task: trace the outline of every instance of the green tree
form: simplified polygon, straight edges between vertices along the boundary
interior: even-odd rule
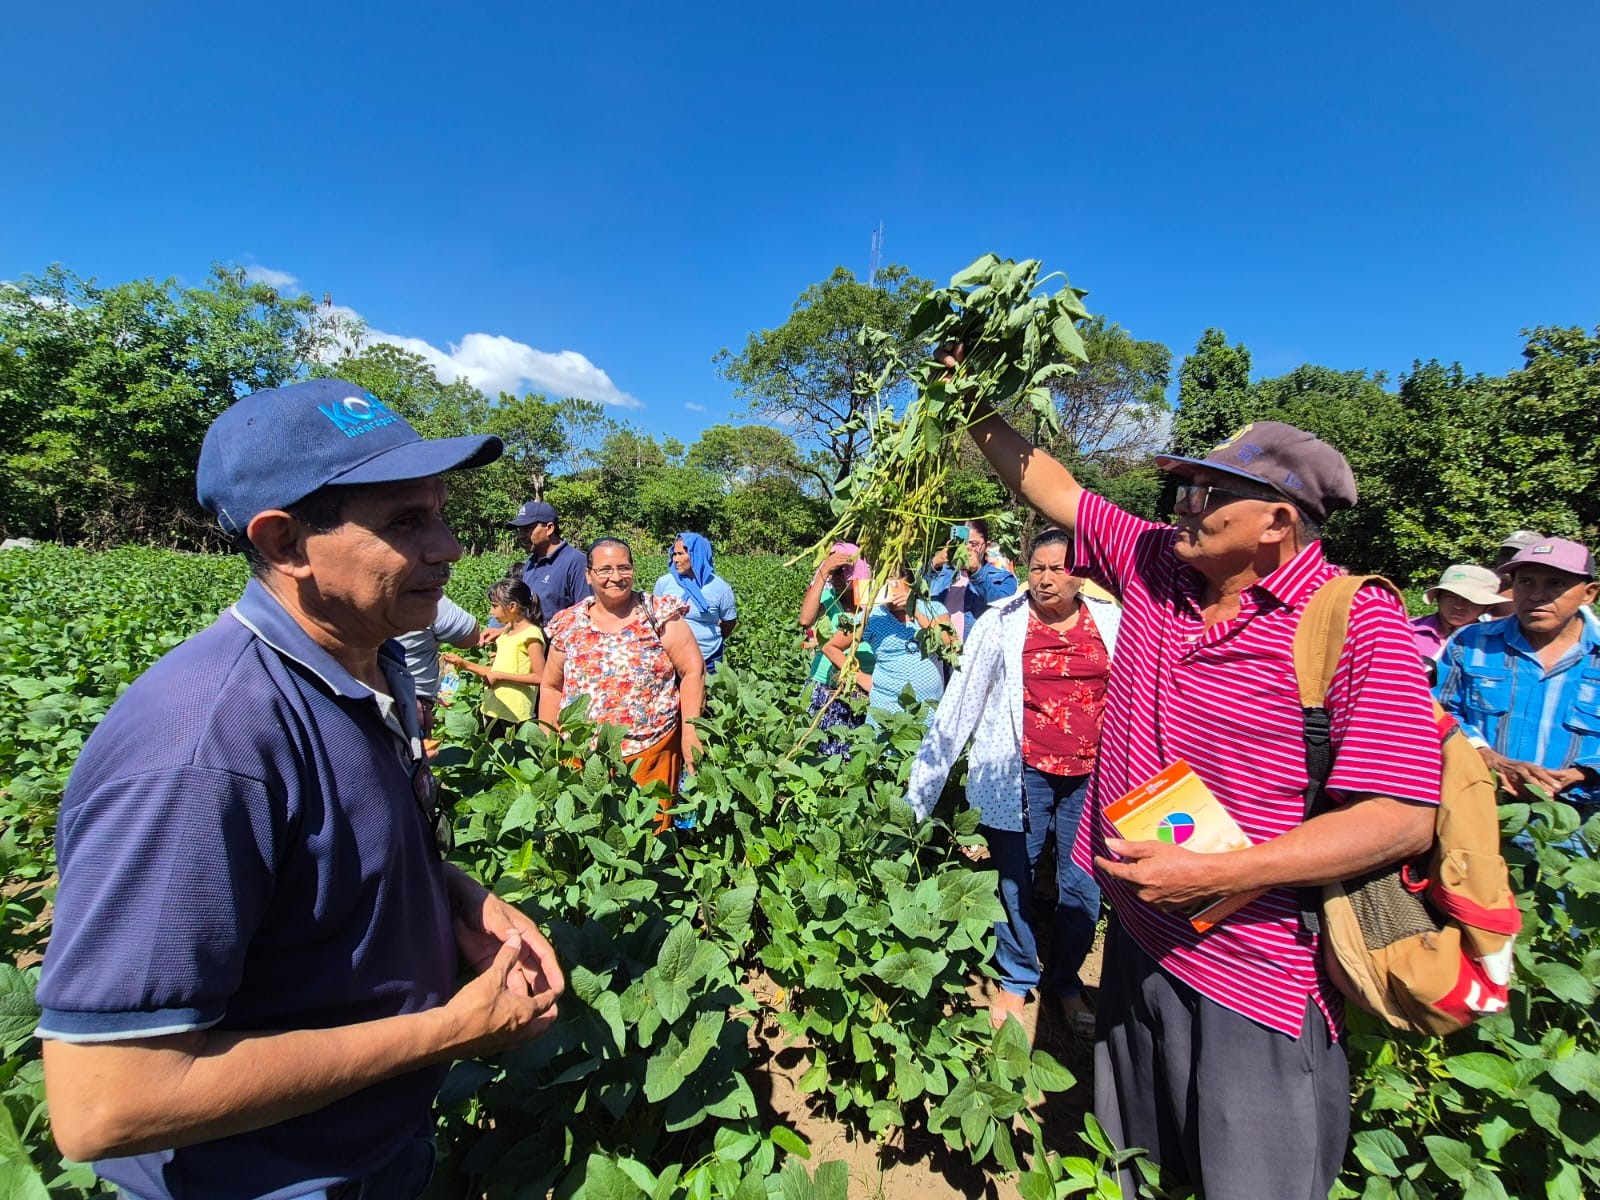
[[[214,542],[218,535],[194,499],[194,473],[201,441],[211,421],[243,393],[292,381],[318,346],[322,334],[308,299],[286,300],[266,285],[245,283],[241,272],[217,264],[204,287],[182,288],[173,280],[138,280],[105,288],[59,267],[0,286],[0,407],[6,415],[0,434],[0,525],[9,533],[105,543],[149,539],[192,546]]]
[[[1229,346],[1224,331],[1209,327],[1201,337],[1194,352],[1185,358],[1179,367],[1179,403],[1172,425],[1172,447],[1182,455],[1203,454],[1249,421],[1260,418],[1255,408],[1256,397],[1250,385],[1251,357],[1243,342]]]
[[[784,324],[749,335],[744,349],[737,355],[725,348],[714,359],[720,374],[736,386],[736,394],[749,402],[751,412],[789,427],[800,446],[817,451],[818,458],[806,468],[829,494],[838,479],[849,473],[868,443],[871,396],[862,386],[862,378],[881,374],[885,361],[859,344],[857,334],[866,326],[901,335],[901,351],[910,358],[921,350],[914,340],[903,335],[913,310],[932,282],[912,275],[905,267],[891,265],[880,270],[876,286],[860,282],[848,268],[838,267],[827,280],[804,289]]]
[[[701,532],[714,542],[725,541],[725,496],[721,481],[713,473],[691,466],[668,466],[642,473],[638,483],[635,503],[640,521],[648,533],[653,545],[666,545],[681,531]]]
[[[708,427],[688,450],[685,461],[687,465],[708,471],[717,476],[729,492],[757,481],[773,478],[786,478],[798,482],[811,477],[793,439],[777,428],[756,424],[742,425],[719,424]]]
[[[1062,430],[1054,435],[1042,427],[1025,399],[1019,398],[1007,406],[1007,417],[1053,455],[1069,465],[1086,486],[1143,515],[1153,516],[1159,482],[1149,459],[1167,440],[1170,409],[1166,396],[1170,381],[1171,352],[1163,343],[1136,338],[1104,316],[1095,316],[1079,327],[1088,358],[1076,373],[1050,382]],[[1040,529],[1037,513],[1022,511],[1020,535],[1025,545]],[[987,465],[974,450],[963,466],[989,474]],[[971,511],[998,511],[999,504]],[[1118,481],[1131,473],[1125,484]]]
[[[773,476],[754,480],[728,494],[724,503],[724,543],[717,544],[719,552],[750,554],[791,554],[817,540],[829,526],[827,503],[806,493],[794,479]]]
[[[1163,343],[1138,339],[1104,316],[1095,316],[1078,328],[1089,360],[1073,374],[1050,381],[1063,432],[1053,440],[1045,434],[1043,444],[1054,454],[1073,462],[1093,461],[1110,475],[1147,459],[1164,442],[1169,408],[1166,395],[1170,380],[1171,352]],[[1018,408],[1017,419],[1024,419],[1025,408]]]
[[[1255,386],[1253,403],[1259,409],[1249,418],[1281,420],[1313,433],[1341,451],[1350,462],[1361,500],[1355,509],[1333,515],[1323,532],[1330,558],[1354,569],[1399,573],[1403,565],[1393,555],[1386,528],[1399,499],[1394,486],[1395,464],[1403,449],[1409,422],[1397,395],[1385,389],[1384,374],[1304,365],[1282,376],[1262,380]]]
[[[1579,327],[1542,327],[1525,332],[1524,367],[1493,383],[1494,411],[1500,415],[1496,453],[1508,476],[1518,508],[1546,532],[1592,538],[1600,528],[1600,459],[1595,450],[1600,441],[1600,326],[1591,333]]]

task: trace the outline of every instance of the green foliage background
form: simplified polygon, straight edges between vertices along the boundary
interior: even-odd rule
[[[471,739],[470,695],[450,714],[443,774],[458,795],[456,859],[550,925],[571,971],[573,996],[553,1034],[501,1062],[458,1064],[440,1102],[445,1163],[435,1195],[841,1200],[848,1183],[839,1164],[808,1164],[805,1142],[763,1110],[747,1081],[749,1033],[758,1021],[805,1049],[804,1088],[824,1110],[870,1134],[921,1126],[985,1169],[1016,1173],[1025,1200],[1119,1195],[1109,1169],[1121,1160],[1089,1117],[1077,1155],[1044,1144],[1033,1105],[1072,1082],[1069,1071],[973,1013],[966,985],[988,970],[993,883],[957,853],[974,831],[947,801],[943,820],[916,827],[900,797],[920,728],[914,715],[852,732],[848,764],[818,759],[800,695],[806,655],[793,619],[807,573],[739,552],[793,552],[827,529],[836,480],[868,450],[862,377],[922,353],[905,328],[927,283],[894,266],[875,289],[842,270],[803,292],[788,319],[717,360],[754,409],[785,425],[714,425],[690,445],[641,433],[581,399],[484,394],[320,311],[220,265],[202,287],[148,279],[104,287],[56,267],[0,291],[0,532],[116,549],[101,554],[49,546],[0,558],[0,1195],[31,1199],[93,1192],[91,1175],[54,1154],[34,1040],[36,959],[47,937],[56,804],[81,743],[118,694],[149,664],[232,602],[244,580],[243,560],[130,545],[215,546],[215,535],[192,503],[194,461],[207,423],[239,394],[314,374],[337,374],[383,395],[428,436],[490,430],[508,443],[504,460],[454,483],[449,519],[478,555],[459,564],[450,593],[472,611],[514,557],[502,520],[520,500],[542,494],[559,506],[572,541],[619,533],[635,542],[644,580],[665,569],[664,544],[684,527],[709,533],[740,599],[741,621],[705,723],[706,761],[683,805],[696,826],[655,839],[645,831],[659,796],[638,792],[605,748],[580,764],[581,714],[562,743],[531,730],[512,752],[492,752]],[[1033,430],[1090,485],[1146,517],[1163,510],[1154,450],[1201,453],[1249,420],[1289,420],[1330,440],[1350,457],[1364,499],[1325,531],[1331,558],[1418,589],[1452,561],[1485,561],[1512,528],[1593,539],[1600,531],[1600,330],[1551,326],[1526,331],[1522,365],[1496,378],[1425,360],[1398,377],[1307,364],[1278,377],[1253,378],[1249,348],[1210,329],[1178,367],[1176,406],[1170,405],[1171,351],[1100,317],[1079,327],[1089,361],[1011,415],[1055,414]],[[1449,1041],[1398,1038],[1352,1022],[1356,1133],[1341,1197],[1577,1197],[1600,1192],[1600,867],[1600,823],[1554,804],[1504,809],[1506,832],[1528,829],[1533,849],[1511,848],[1526,919],[1513,1007]],[[997,515],[1005,542],[1028,525],[978,456],[964,447],[948,466],[948,507],[966,515]],[[890,330],[876,357],[854,336],[864,323]],[[759,973],[783,998],[763,1005],[748,988]]]
[[[712,688],[705,761],[682,806],[696,826],[658,839],[647,832],[659,795],[636,790],[607,749],[585,756],[580,713],[564,742],[533,732],[508,753],[474,740],[470,692],[448,713],[441,776],[456,795],[454,858],[550,927],[573,983],[560,1024],[545,1038],[498,1061],[458,1064],[439,1104],[444,1161],[434,1196],[554,1194],[624,1200],[842,1200],[849,1184],[840,1164],[812,1163],[803,1139],[764,1108],[749,1086],[749,1033],[757,1023],[802,1047],[809,1064],[801,1083],[817,1105],[867,1134],[926,1127],[956,1153],[993,1172],[1016,1170],[1025,1200],[1117,1195],[1112,1147],[1088,1117],[1080,1153],[1060,1153],[1061,1129],[1044,1140],[1033,1105],[1073,1081],[1061,1063],[1028,1047],[1015,1025],[994,1035],[966,995],[969,981],[988,972],[994,881],[957,852],[974,835],[970,812],[957,817],[953,784],[938,820],[918,826],[901,798],[920,729],[915,715],[851,732],[848,764],[816,757],[799,692],[806,656],[793,619],[807,575],[768,558],[725,561],[745,615]],[[1600,818],[1580,829],[1570,807],[1505,808],[1507,832],[1532,824],[1533,850],[1510,849],[1526,919],[1513,1007],[1451,1040],[1403,1039],[1352,1021],[1355,1137],[1339,1195],[1384,1198],[1583,1196],[1600,1189],[1600,1039],[1594,1014],[1600,977]],[[133,548],[97,553],[48,547],[0,554],[0,904],[0,1194],[31,1199],[88,1195],[96,1188],[85,1167],[61,1162],[51,1143],[33,1028],[37,957],[47,937],[55,806],[79,746],[118,694],[159,655],[216,618],[245,582],[242,559]],[[449,590],[474,612],[506,560],[483,555],[460,563]],[[759,1002],[748,987],[759,975],[780,997]],[[664,557],[640,557],[643,579],[665,567]],[[1571,836],[1587,840],[1589,857],[1571,853]]]

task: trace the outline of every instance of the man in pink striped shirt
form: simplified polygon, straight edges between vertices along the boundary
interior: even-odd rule
[[[974,438],[1004,480],[1047,518],[1075,533],[1079,563],[1118,595],[1125,609],[1099,758],[1074,857],[1097,874],[1111,907],[1096,1038],[1096,1113],[1122,1146],[1143,1146],[1170,1174],[1214,1200],[1322,1200],[1339,1172],[1347,1144],[1350,1102],[1340,997],[1321,968],[1315,936],[1301,922],[1298,891],[1414,856],[1430,844],[1440,781],[1440,751],[1404,610],[1384,591],[1360,592],[1328,697],[1335,763],[1327,787],[1337,807],[1306,821],[1307,769],[1292,644],[1300,613],[1318,586],[1341,571],[1322,556],[1319,527],[1329,514],[1356,502],[1355,480],[1343,455],[1300,429],[1274,422],[1255,422],[1201,459],[1160,457],[1157,465],[1181,477],[1173,525],[1146,522],[1083,490],[1068,470],[989,412],[974,428]],[[1202,855],[1165,842],[1122,842],[1102,814],[1103,807],[1180,758],[1190,764],[1253,841],[1244,851]],[[1263,894],[1203,934],[1184,915],[1203,901],[1259,890]]]

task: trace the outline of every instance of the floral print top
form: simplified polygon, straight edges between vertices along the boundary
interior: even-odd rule
[[[1048,774],[1072,776],[1089,774],[1097,756],[1111,660],[1091,614],[1091,605],[1083,604],[1076,625],[1060,633],[1040,621],[1030,611],[1022,658],[1024,688],[1022,754],[1024,763]]]
[[[657,632],[666,622],[685,617],[690,606],[680,598],[636,593],[632,620],[618,632],[604,632],[593,627],[591,615],[595,600],[592,596],[557,614],[546,627],[550,648],[565,654],[563,705],[583,695],[589,698],[588,720],[594,724],[616,724],[628,731],[621,744],[622,754],[630,757],[659,742],[675,728],[679,720],[679,690],[675,670]]]

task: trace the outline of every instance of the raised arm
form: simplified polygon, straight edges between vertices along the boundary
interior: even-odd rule
[[[1015,430],[986,403],[979,402],[971,432],[975,442],[1007,487],[1047,519],[1070,533],[1075,530],[1079,502],[1083,489],[1068,469],[1049,454],[1035,446]]]
[[[802,600],[798,618],[800,626],[804,629],[810,629],[822,614],[822,593],[832,572],[851,561],[852,555],[836,552],[829,555],[818,568]]]

